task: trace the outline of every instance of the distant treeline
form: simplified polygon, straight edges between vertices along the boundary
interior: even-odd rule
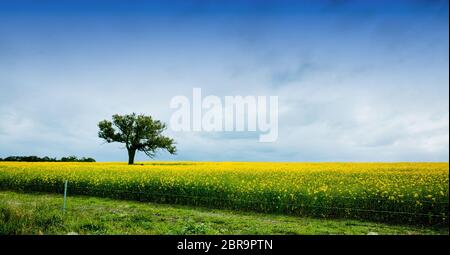
[[[4,158],[5,159],[0,158],[0,161],[12,161],[33,162],[96,162],[95,159],[89,157],[85,158],[87,157],[78,158],[75,156],[62,157],[61,159],[53,158],[47,156],[43,157],[33,156],[11,156]]]

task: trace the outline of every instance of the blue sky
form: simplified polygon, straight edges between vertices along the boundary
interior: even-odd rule
[[[260,144],[254,135],[198,132],[165,132],[177,141],[179,150],[175,157],[162,152],[157,159],[237,161],[449,161],[449,52],[448,1],[130,1],[20,1],[0,1],[0,157],[11,155],[32,155],[61,157],[67,155],[90,156],[102,161],[126,161],[126,153],[120,144],[104,144],[97,136],[97,122],[114,114],[135,112],[149,114],[168,123],[173,110],[169,106],[170,99],[177,95],[192,96],[193,87],[201,87],[204,95],[273,95],[279,97],[279,135],[276,143]],[[138,160],[145,159],[144,155],[138,155]]]

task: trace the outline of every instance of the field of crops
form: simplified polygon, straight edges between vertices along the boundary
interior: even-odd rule
[[[218,162],[154,162],[131,166],[120,163],[46,163],[0,162],[0,189],[10,190],[57,192],[62,193],[64,180],[68,180],[68,195],[81,194],[135,200],[196,205],[221,208],[322,217],[340,217],[366,219],[377,221],[422,224],[448,223],[449,163],[256,163]]]

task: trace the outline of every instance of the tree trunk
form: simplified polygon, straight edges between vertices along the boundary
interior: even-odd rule
[[[135,152],[137,151],[134,149],[128,149],[128,158],[129,156],[128,164],[130,165],[134,164]]]

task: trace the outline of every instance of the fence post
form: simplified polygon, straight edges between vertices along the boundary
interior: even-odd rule
[[[65,213],[66,205],[67,189],[68,182],[69,181],[65,180],[64,187],[64,196],[63,209],[63,213]]]

